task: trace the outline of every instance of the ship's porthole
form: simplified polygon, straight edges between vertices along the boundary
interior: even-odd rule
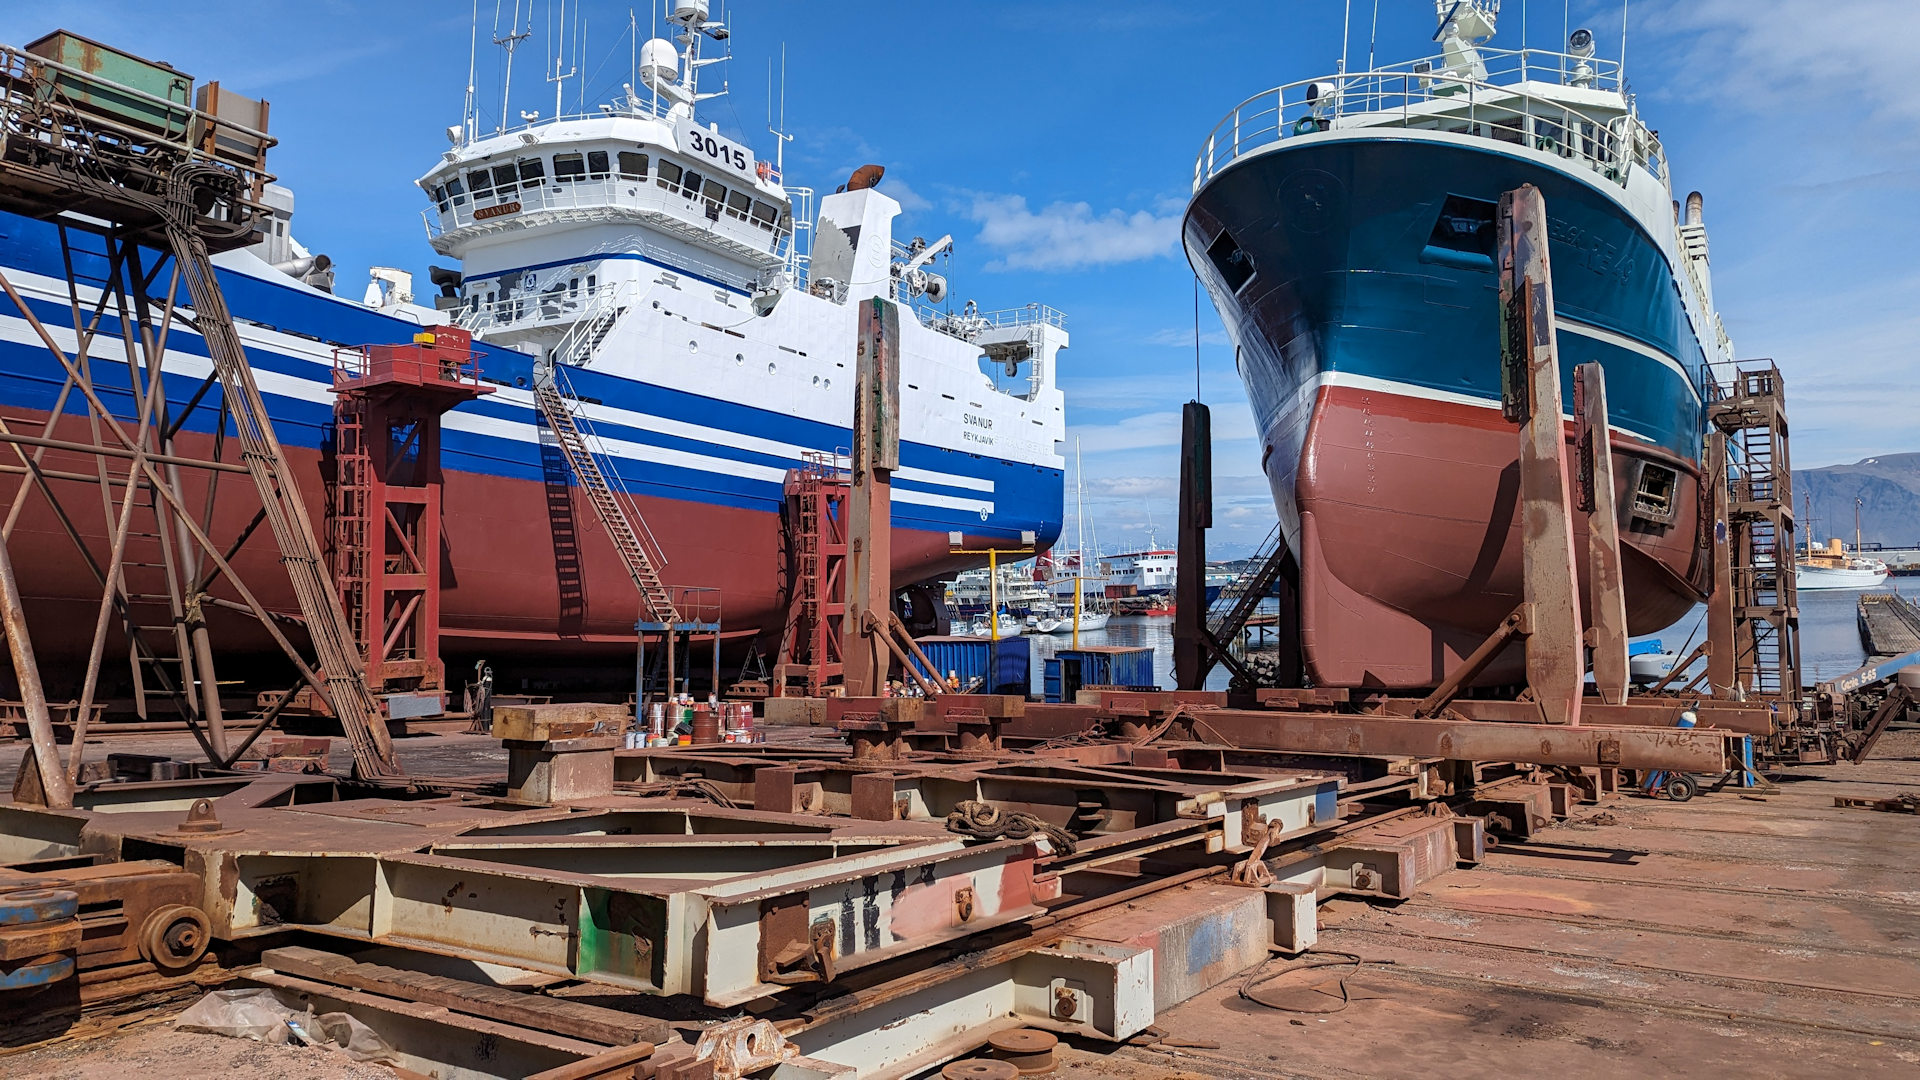
[[[767,369],[769,375],[775,374],[777,371],[777,365],[773,362],[769,362]]]
[[[652,302],[652,308],[655,310],[659,310],[661,306],[660,302],[656,300]]]
[[[818,387],[821,383],[820,377],[816,375],[812,380],[814,386]]]
[[[689,351],[693,353],[698,353],[698,344],[696,340],[689,340]]]
[[[823,389],[830,389],[831,385],[831,381],[829,377],[822,382]]]
[[[744,360],[744,356],[740,353],[736,353],[736,364],[739,365],[743,364]]]

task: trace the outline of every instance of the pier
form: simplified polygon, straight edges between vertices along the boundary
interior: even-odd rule
[[[1861,596],[1858,602],[1858,618],[1862,644],[1870,660],[1881,660],[1920,651],[1920,607],[1907,598],[1895,593],[1869,593]]]

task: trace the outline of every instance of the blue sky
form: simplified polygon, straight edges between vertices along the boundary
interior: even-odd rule
[[[868,161],[888,167],[883,187],[907,206],[901,235],[954,233],[953,295],[994,309],[1038,300],[1067,312],[1074,343],[1061,362],[1070,429],[1084,447],[1088,512],[1107,551],[1145,542],[1150,520],[1172,540],[1179,408],[1194,389],[1194,286],[1176,237],[1199,142],[1235,103],[1271,86],[1332,71],[1341,51],[1343,0],[1272,3],[942,3],[734,0],[724,12],[734,28],[731,97],[707,104],[705,116],[771,157],[766,125],[767,62],[787,46],[788,182],[829,191]],[[1920,82],[1911,71],[1920,7],[1909,0],[1630,0],[1627,75],[1671,155],[1676,191],[1704,190],[1718,303],[1741,356],[1777,358],[1788,375],[1796,466],[1807,467],[1920,448],[1920,197]],[[466,78],[470,3],[201,1],[192,13],[112,0],[54,1],[0,9],[0,39],[19,44],[61,25],[272,101],[273,168],[297,195],[296,234],[340,265],[340,291],[357,295],[373,263],[423,271],[429,260],[413,181],[445,146],[443,128],[458,121]],[[1200,392],[1215,411],[1218,555],[1262,539],[1274,520],[1247,408],[1217,318],[1200,299]],[[627,5],[587,0],[586,100],[607,101],[628,78]],[[1377,57],[1382,64],[1426,55],[1434,23],[1426,0],[1380,0]],[[552,108],[541,55],[551,51],[543,0],[516,66],[514,110]],[[1602,56],[1619,55],[1621,4],[1573,0],[1571,21],[1594,28]],[[1527,3],[1528,44],[1553,48],[1562,37],[1562,3]],[[1374,4],[1355,0],[1348,59],[1364,64]],[[498,60],[482,44],[483,128],[497,113]],[[1496,46],[1520,44],[1523,2],[1508,0]],[[494,22],[490,0],[481,10],[483,40]]]

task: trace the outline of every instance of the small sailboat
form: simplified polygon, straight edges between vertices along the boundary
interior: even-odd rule
[[[1078,442],[1076,438],[1076,549],[1070,556],[1073,573],[1062,579],[1056,579],[1056,585],[1069,580],[1072,585],[1072,609],[1067,614],[1040,618],[1034,629],[1041,634],[1077,634],[1105,628],[1111,616],[1106,603],[1104,575],[1092,576],[1087,575],[1086,519],[1084,511],[1084,488]],[[1098,583],[1099,588],[1089,597],[1087,587],[1089,581]]]

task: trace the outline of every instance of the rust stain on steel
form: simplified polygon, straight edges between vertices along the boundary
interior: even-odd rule
[[[1579,724],[1584,669],[1564,431],[1545,201],[1537,187],[1526,185],[1501,195],[1499,210],[1500,299],[1509,329],[1507,369],[1514,376],[1508,414],[1521,424],[1519,451],[1521,518],[1526,599],[1533,607],[1531,631],[1525,641],[1527,680],[1545,721],[1557,724]]]
[[[1604,703],[1616,705],[1626,701],[1629,683],[1628,638],[1609,415],[1604,370],[1597,361],[1577,366],[1575,389],[1581,491],[1580,508],[1588,515],[1588,589],[1586,593],[1593,675],[1597,693]]]

